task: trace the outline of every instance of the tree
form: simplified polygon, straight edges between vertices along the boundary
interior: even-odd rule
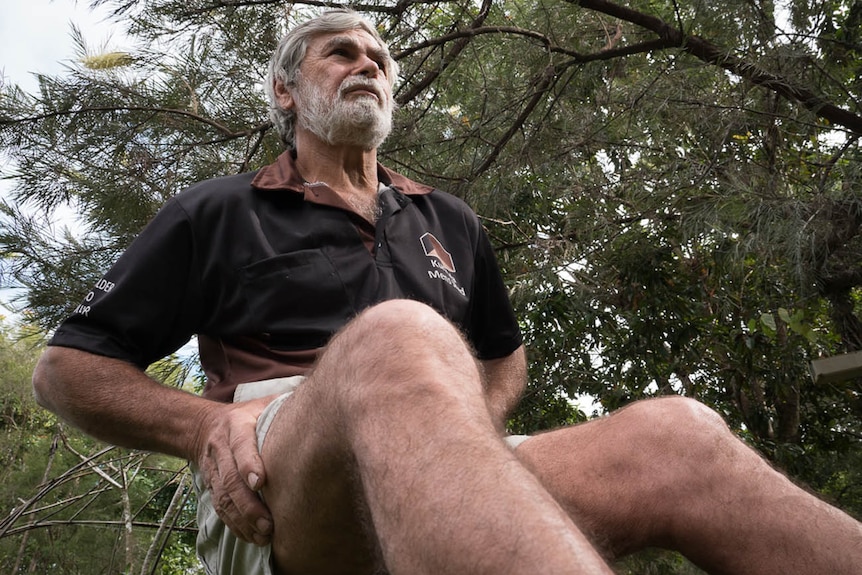
[[[510,426],[529,431],[587,417],[571,400],[587,394],[601,413],[640,398],[673,393],[697,397],[719,410],[740,435],[789,472],[858,516],[862,515],[860,380],[816,386],[808,376],[808,362],[817,357],[861,349],[860,258],[859,63],[862,5],[858,0],[784,3],[726,0],[719,3],[580,0],[437,1],[351,3],[377,23],[402,67],[395,132],[382,151],[383,161],[406,174],[463,197],[478,211],[494,241],[526,336],[531,360],[531,388]],[[163,201],[193,181],[261,166],[281,149],[267,121],[260,83],[270,50],[283,29],[326,3],[313,1],[105,0],[142,43],[124,52],[91,55],[79,38],[82,61],[60,77],[41,77],[38,95],[5,86],[0,104],[0,144],[17,162],[15,203],[7,203],[0,238],[5,281],[26,287],[26,305],[41,328],[48,331],[70,310]],[[77,237],[52,235],[39,221],[64,202],[74,206],[86,231]]]
[[[139,573],[184,574],[201,573],[194,557],[194,504],[191,495],[190,476],[184,462],[171,458],[104,446],[67,427],[35,404],[30,385],[31,372],[44,345],[40,332],[23,327],[18,334],[5,325],[0,325],[0,464],[0,571],[7,573]],[[183,377],[183,371],[163,363],[161,374]]]

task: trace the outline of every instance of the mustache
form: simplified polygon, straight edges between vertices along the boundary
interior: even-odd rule
[[[378,83],[362,77],[349,77],[344,80],[339,88],[339,96],[343,96],[351,91],[360,90],[365,90],[371,92],[376,95],[378,99],[382,102],[386,100],[385,96]]]

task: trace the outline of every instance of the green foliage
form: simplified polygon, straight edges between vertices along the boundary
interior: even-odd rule
[[[705,573],[692,564],[679,554],[657,549],[649,549],[616,562],[616,572],[620,575],[701,575]]]
[[[99,573],[136,572],[147,564],[160,573],[192,573],[194,536],[194,509],[185,467],[175,460],[112,449],[102,449],[91,440],[56,425],[44,431],[30,430],[29,440],[4,471],[3,520],[0,525],[0,569],[8,573]],[[169,514],[176,489],[182,496],[178,515]],[[159,528],[165,521],[168,532],[162,533]]]
[[[195,507],[184,463],[173,458],[108,448],[63,425],[51,414],[41,409],[34,400],[30,381],[35,363],[44,345],[40,331],[26,325],[16,330],[0,324],[0,497],[0,573],[112,574],[141,568],[152,546],[165,549],[150,562],[157,573],[177,575],[200,572],[193,552]],[[162,365],[164,372],[184,374],[176,361],[165,360]],[[167,517],[173,530],[159,538],[154,535]],[[177,489],[181,492],[176,513],[168,514]],[[136,528],[133,535],[126,536],[125,523]],[[186,380],[175,375],[176,385]]]

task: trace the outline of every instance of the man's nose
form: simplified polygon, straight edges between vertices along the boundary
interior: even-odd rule
[[[377,62],[373,59],[365,55],[364,54],[361,58],[359,73],[360,74],[367,77],[375,77],[381,73],[381,69]]]

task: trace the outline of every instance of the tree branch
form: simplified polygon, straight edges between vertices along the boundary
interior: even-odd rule
[[[37,529],[71,525],[102,527],[114,527],[121,528],[125,527],[126,522],[122,520],[92,520],[72,519],[68,520],[56,519],[54,520],[38,521],[34,523],[9,529],[4,532],[4,536],[13,536],[30,530]],[[154,522],[132,521],[131,526],[157,530],[161,528],[161,522]],[[196,533],[199,530],[195,527],[179,526],[174,525],[171,530],[178,532]]]
[[[397,100],[400,105],[411,101],[421,93],[439,77],[458,56],[469,43],[473,36],[466,35],[457,39],[451,49],[442,59],[439,66],[427,74],[415,84],[404,94],[398,95]],[[468,28],[476,29],[481,27],[488,15],[492,3],[491,0],[483,0],[483,4],[477,16]]]
[[[544,97],[546,92],[557,77],[559,72],[552,64],[546,67],[541,76],[535,84],[536,85],[534,93],[515,121],[498,141],[491,152],[484,160],[480,166],[472,172],[471,180],[475,181],[478,177],[491,167],[505,146],[523,125],[527,119]]]
[[[282,0],[239,0],[235,1],[225,0],[215,0],[202,7],[182,13],[182,17],[195,16],[208,13],[215,9],[226,8],[234,8],[255,7],[273,5],[281,6],[285,4],[294,5],[301,5],[324,8],[343,8],[347,5],[343,2],[324,0],[286,1]],[[437,4],[440,0],[400,0],[392,6],[381,4],[372,4],[354,3],[349,5],[351,9],[362,12],[389,14],[397,15],[405,12],[412,5]]]
[[[73,116],[94,112],[151,112],[158,114],[179,115],[192,119],[210,126],[229,138],[234,138],[250,136],[262,130],[269,128],[271,123],[267,121],[255,127],[239,131],[233,131],[216,121],[185,110],[147,106],[88,106],[77,109],[61,111],[56,111],[20,118],[0,120],[0,128],[25,124],[58,117]]]
[[[721,48],[699,36],[687,34],[656,17],[604,0],[565,0],[587,9],[594,10],[632,23],[652,31],[667,43],[666,47],[675,46],[705,62],[721,67],[755,84],[773,91],[789,99],[797,102],[816,115],[834,124],[843,126],[857,134],[862,134],[862,116],[834,105],[821,96],[784,78],[766,71],[756,65],[733,56],[728,50]]]

